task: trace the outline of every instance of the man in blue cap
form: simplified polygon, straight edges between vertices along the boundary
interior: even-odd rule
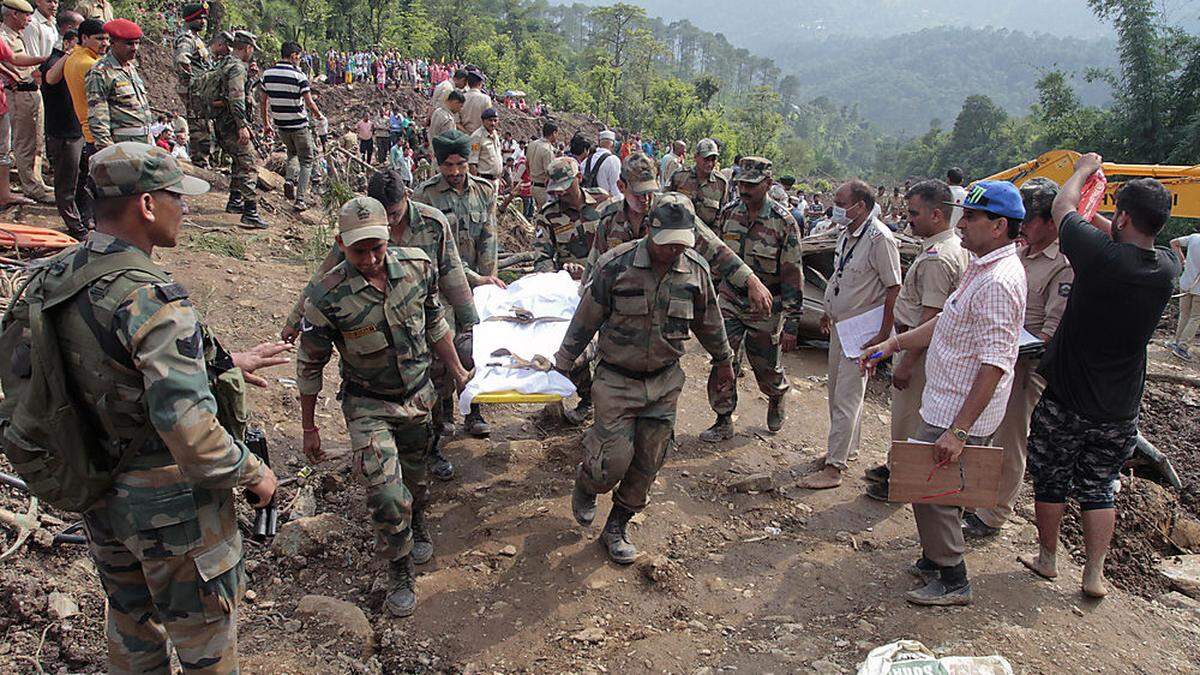
[[[927,346],[926,376],[915,440],[934,444],[936,459],[953,471],[966,445],[987,445],[1001,422],[1012,385],[1026,303],[1026,277],[1015,246],[1025,211],[1020,193],[1012,183],[985,180],[969,188],[958,227],[964,248],[973,254],[955,292],[947,299],[942,312],[919,327],[866,348],[860,362],[864,368],[872,368],[878,361],[900,351]],[[965,542],[961,526],[961,508],[924,502],[912,504],[923,556],[908,570],[925,584],[906,594],[907,601],[920,605],[965,605],[971,603],[972,593],[964,560]]]

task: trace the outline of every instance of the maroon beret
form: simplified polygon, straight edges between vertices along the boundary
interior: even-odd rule
[[[121,18],[108,21],[103,26],[103,30],[114,39],[125,40],[135,40],[143,37],[143,31],[136,23],[127,19]]]

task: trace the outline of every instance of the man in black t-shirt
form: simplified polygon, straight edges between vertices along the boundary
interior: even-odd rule
[[[1117,192],[1115,213],[1111,222],[1099,216],[1090,224],[1077,213],[1083,183],[1102,166],[1100,155],[1088,154],[1077,160],[1074,173],[1053,203],[1052,216],[1059,223],[1061,250],[1070,261],[1076,277],[1059,327],[1049,344],[1038,372],[1047,379],[1047,388],[1033,412],[1029,440],[1029,468],[1034,484],[1039,553],[1018,557],[1024,565],[1045,578],[1057,577],[1056,552],[1060,525],[1067,497],[1074,497],[1081,507],[1086,553],[1082,592],[1097,599],[1107,593],[1102,570],[1115,525],[1114,484],[1124,463],[1133,455],[1146,365],[1146,347],[1173,290],[1181,263],[1171,251],[1153,246],[1156,236],[1170,216],[1171,196],[1159,181],[1148,178],[1129,181]]]
[[[83,17],[76,12],[66,11],[57,16],[57,28],[63,39],[63,48],[54,48],[40,68],[43,83],[41,88],[45,113],[44,125],[47,157],[54,172],[54,195],[57,209],[71,235],[79,239],[87,234],[75,198],[80,171],[80,160],[84,143],[81,127],[74,111],[69,90],[63,76],[65,57],[78,41],[78,29]]]

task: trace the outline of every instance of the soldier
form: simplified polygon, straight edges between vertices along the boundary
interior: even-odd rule
[[[472,173],[495,183],[499,178],[503,168],[501,157],[500,138],[496,130],[498,123],[498,112],[493,108],[488,108],[482,112],[482,124],[470,135],[471,147],[469,162]]]
[[[803,287],[802,250],[797,223],[785,206],[768,197],[767,192],[772,186],[772,162],[762,157],[744,157],[736,181],[741,201],[733,203],[721,213],[717,232],[751,268],[773,296],[781,299],[780,309],[763,314],[751,310],[745,297],[726,284],[720,286],[720,307],[731,348],[737,354],[743,344],[760,390],[768,397],[767,426],[772,434],[781,430],[785,417],[784,397],[789,387],[781,362],[781,350],[795,350],[800,317],[803,311]],[[699,436],[703,442],[716,442],[732,438],[734,433],[732,415],[737,405],[736,386],[722,391],[710,385],[708,401],[717,415],[717,421]],[[715,373],[709,384],[716,383]]]
[[[230,55],[233,41],[233,34],[229,31],[221,31],[215,35],[210,43],[209,48],[214,66]]]
[[[368,182],[368,196],[382,203],[388,217],[391,245],[420,248],[437,266],[439,287],[443,306],[450,306],[454,311],[456,336],[469,336],[471,329],[478,321],[471,291],[450,225],[443,214],[435,208],[409,199],[408,192],[397,171],[387,170],[375,173]],[[450,419],[453,419],[453,383],[449,370],[440,359],[434,359],[431,375],[443,402],[434,412],[435,431],[439,430],[448,405]],[[281,332],[281,339],[286,342],[293,342],[299,333],[304,306],[303,294],[296,303]],[[430,460],[430,470],[439,480],[451,480],[454,469],[452,463],[441,455],[440,448],[435,444]],[[309,282],[316,283],[345,258],[340,247],[334,245]],[[474,367],[468,341],[456,339],[460,361],[467,368]],[[414,538],[423,539],[423,523],[414,523]],[[417,559],[415,564],[423,564],[426,560]]]
[[[468,281],[472,287],[494,283],[504,288],[504,283],[497,277],[496,202],[495,186],[491,181],[469,174],[467,164],[470,147],[469,137],[461,132],[453,130],[433,138],[433,148],[438,164],[439,173],[418,186],[412,197],[416,201],[432,206],[442,212],[449,221],[455,236]],[[469,434],[482,437],[490,434],[490,430],[482,415],[480,405],[474,404],[464,420],[464,425]],[[446,415],[445,422],[451,422],[454,415]]]
[[[894,330],[894,306],[901,282],[898,245],[890,230],[872,215],[876,205],[870,186],[860,180],[852,180],[840,186],[834,197],[833,222],[844,227],[835,248],[833,271],[826,288],[821,330],[831,338],[828,350],[828,401],[830,412],[830,426],[826,458],[822,469],[803,478],[797,485],[810,489],[827,489],[839,486],[847,463],[857,454],[860,437],[862,406],[866,388],[866,376],[859,368],[857,360],[845,356],[835,323],[883,306],[883,318],[879,333],[862,345],[853,345],[853,352],[884,341]]]
[[[727,202],[730,189],[728,180],[717,168],[717,162],[720,152],[716,142],[708,138],[698,141],[694,157],[695,161],[693,168],[679,170],[671,177],[669,190],[687,195],[692,201],[697,215],[706,226],[715,227],[718,215]]]
[[[528,172],[531,180],[532,192],[535,208],[539,210],[544,206],[547,200],[546,188],[548,181],[548,171],[549,165],[555,155],[554,147],[557,141],[558,126],[553,121],[545,121],[542,126],[542,137],[529,143],[526,150]]]
[[[578,163],[572,157],[557,157],[550,163],[547,190],[549,200],[536,216],[534,222],[536,229],[534,248],[538,256],[534,264],[534,272],[551,272],[566,269],[576,281],[582,278],[585,264],[592,247],[602,209],[610,199],[608,193],[599,188],[581,188]]]
[[[66,376],[76,403],[96,425],[95,452],[106,454],[104,465],[122,467],[112,475],[113,483],[83,514],[90,552],[106,594],[109,673],[170,672],[172,643],[185,671],[236,672],[238,668],[236,623],[246,581],[232,487],[245,486],[262,506],[272,500],[276,485],[274,473],[218,423],[218,406],[209,385],[202,326],[186,290],[150,259],[155,247],[175,247],[186,207],[183,197],[203,194],[208,184],[184,175],[168,152],[145,144],[122,142],[105,148],[92,157],[91,175],[96,193],[96,229],[85,242],[58,255],[36,276],[6,319],[21,324],[29,322],[27,298],[75,297],[74,301],[60,303],[52,314]],[[240,381],[239,368],[249,375],[264,362],[235,353],[227,371]],[[9,402],[21,398],[9,387]],[[29,379],[28,370],[13,375]]]
[[[258,214],[257,202],[255,164],[252,142],[253,98],[250,94],[251,86],[247,70],[255,48],[257,37],[246,31],[239,30],[233,34],[232,51],[219,65],[222,97],[210,103],[218,112],[213,124],[218,145],[232,160],[229,197],[226,207],[227,213],[241,213],[240,223],[250,228],[263,229],[269,226]]]
[[[111,43],[107,54],[94,65],[84,78],[88,104],[88,125],[97,150],[122,141],[150,142],[149,127],[153,120],[146,88],[136,66],[135,61],[143,33],[138,25],[126,19],[116,19],[104,24],[104,30],[111,38]]]
[[[25,198],[46,204],[55,204],[55,195],[42,176],[42,159],[45,149],[44,128],[44,106],[34,74],[38,65],[45,60],[45,55],[38,56],[26,49],[22,36],[31,19],[34,9],[26,0],[4,0],[1,10],[3,20],[0,24],[0,35],[16,59],[22,62],[35,58],[34,64],[18,67],[13,61],[0,66],[6,78],[4,84],[8,88],[7,99],[10,111],[7,122],[11,125],[11,146],[15,155],[18,172]],[[6,150],[8,146],[9,131],[7,127],[4,131]],[[8,165],[0,165],[0,170],[8,170]],[[6,151],[3,159],[9,160]]]
[[[897,333],[902,334],[919,326],[937,316],[956,287],[967,266],[969,255],[962,247],[959,235],[949,224],[954,208],[944,203],[954,200],[949,187],[939,179],[919,182],[907,192],[907,213],[915,235],[923,238],[923,249],[908,268],[895,305],[895,324]],[[898,355],[893,369],[891,399],[891,440],[905,441],[916,436],[921,420],[919,410],[925,385],[925,347],[915,347]],[[865,476],[869,483],[866,489],[867,496],[880,501],[887,501],[890,470],[886,464],[866,470]]]
[[[211,140],[209,132],[209,122],[203,103],[193,97],[190,92],[192,75],[212,67],[211,55],[201,36],[207,27],[207,5],[203,3],[189,3],[182,6],[181,13],[184,25],[174,41],[174,61],[178,82],[176,88],[185,110],[188,130],[188,149],[191,160],[196,166],[206,167],[211,150]]]
[[[1018,257],[1026,272],[1027,291],[1023,329],[1048,345],[1061,322],[1074,281],[1074,271],[1059,245],[1059,231],[1051,212],[1052,205],[1059,192],[1058,184],[1041,177],[1028,180],[1020,189],[1026,214],[1020,231],[1026,242],[1019,250]],[[1032,414],[1046,387],[1046,380],[1037,371],[1041,361],[1040,356],[1019,355],[1016,363],[1011,394],[993,442],[1004,450],[998,505],[993,508],[983,508],[965,516],[963,522],[964,536],[973,539],[996,536],[1010,518],[1025,474]]]
[[[322,372],[336,346],[341,358],[342,385],[339,394],[353,452],[353,465],[364,480],[379,554],[388,561],[393,584],[384,604],[394,616],[411,616],[416,605],[414,561],[432,557],[431,542],[414,542],[414,521],[422,522],[427,498],[426,457],[433,439],[430,417],[437,398],[429,374],[431,348],[450,367],[458,390],[464,387],[469,376],[459,363],[438,297],[436,265],[418,248],[389,247],[388,217],[381,203],[369,197],[357,197],[347,202],[340,211],[337,242],[346,259],[305,290],[304,323],[297,360],[305,454],[313,463],[326,459],[315,417],[316,402],[323,385]]]
[[[556,358],[556,369],[566,374],[596,335],[599,360],[593,391],[596,421],[584,436],[584,457],[577,470],[572,499],[572,511],[579,524],[589,525],[595,517],[596,495],[614,489],[613,506],[599,541],[614,562],[627,565],[635,560],[638,549],[630,542],[626,527],[631,516],[645,508],[653,482],[674,442],[674,425],[678,400],[685,378],[679,363],[690,329],[712,357],[718,389],[733,387],[732,359],[707,262],[692,249],[695,242],[695,217],[682,195],[664,195],[650,215],[647,236],[618,246],[597,260],[595,273],[586,287]]]

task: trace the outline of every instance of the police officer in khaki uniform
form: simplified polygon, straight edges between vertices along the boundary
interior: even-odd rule
[[[900,290],[901,276],[898,246],[890,230],[871,214],[876,205],[871,187],[861,180],[852,180],[842,185],[834,195],[833,222],[844,227],[838,239],[834,254],[834,268],[826,289],[821,330],[830,336],[828,359],[828,399],[830,411],[830,428],[824,468],[803,478],[798,486],[813,489],[827,489],[840,485],[847,462],[858,452],[862,408],[867,378],[859,368],[858,360],[845,356],[835,323],[883,306],[883,322],[876,336],[852,347],[852,353],[887,339],[894,327],[894,306]]]
[[[958,233],[948,224],[954,208],[943,204],[953,198],[948,186],[938,179],[917,183],[907,193],[907,214],[915,235],[923,238],[922,251],[908,268],[895,307],[896,332],[902,333],[921,325],[938,314],[957,285],[968,263],[969,255],[962,247]],[[906,351],[897,356],[892,379],[891,402],[891,439],[903,441],[914,437],[920,424],[919,410],[925,383],[925,347]],[[866,471],[868,496],[881,501],[887,501],[889,469],[885,464]]]
[[[0,64],[0,68],[11,83],[7,96],[10,111],[7,117],[11,123],[11,143],[24,196],[45,204],[55,204],[53,190],[46,184],[42,174],[42,158],[45,150],[43,100],[33,76],[37,66],[18,67],[11,64]],[[25,0],[3,0],[3,21],[0,25],[0,38],[5,41],[15,56],[24,57],[29,56],[21,36],[35,9]],[[6,165],[0,165],[0,169],[8,170]],[[0,160],[8,160],[7,155]]]
[[[1027,293],[1024,329],[1047,344],[1056,332],[1066,307],[1074,279],[1074,274],[1069,262],[1059,247],[1057,226],[1051,214],[1051,206],[1059,191],[1058,185],[1047,178],[1035,178],[1022,185],[1020,190],[1027,214],[1020,230],[1027,243],[1018,253],[1026,273]],[[994,508],[978,509],[964,518],[964,534],[971,539],[996,535],[1010,518],[1024,477],[1028,453],[1027,446],[1032,413],[1046,386],[1046,380],[1036,372],[1041,359],[1034,354],[1019,355],[1014,372],[1013,386],[1004,415],[992,442],[1004,450],[998,505]]]
[[[583,459],[578,468],[572,499],[573,514],[580,524],[589,525],[595,517],[597,495],[614,489],[613,505],[600,540],[613,562],[631,564],[638,554],[625,529],[630,518],[646,506],[653,483],[673,443],[676,408],[685,378],[679,362],[691,332],[712,357],[719,389],[733,387],[732,357],[707,264],[692,248],[695,242],[695,216],[681,195],[663,195],[649,215],[649,235],[620,245],[600,257],[556,357],[556,368],[566,375],[595,335],[599,360],[593,390],[595,421],[584,437]]]
[[[469,163],[472,173],[486,179],[494,182],[499,178],[503,168],[501,157],[501,144],[500,137],[496,130],[498,123],[498,112],[493,108],[489,108],[483,111],[481,118],[481,126],[471,133],[470,139],[471,145]]]
[[[692,200],[697,215],[708,227],[716,226],[717,216],[727,203],[730,190],[729,179],[717,169],[717,162],[720,152],[717,144],[714,140],[706,138],[699,141],[696,146],[694,166],[688,169],[680,169],[671,177],[669,190],[685,194]]]
[[[555,155],[554,145],[557,140],[558,127],[554,122],[548,121],[542,125],[542,138],[530,142],[526,149],[527,163],[532,185],[532,194],[536,209],[540,210],[545,204],[547,200],[548,168]]]

